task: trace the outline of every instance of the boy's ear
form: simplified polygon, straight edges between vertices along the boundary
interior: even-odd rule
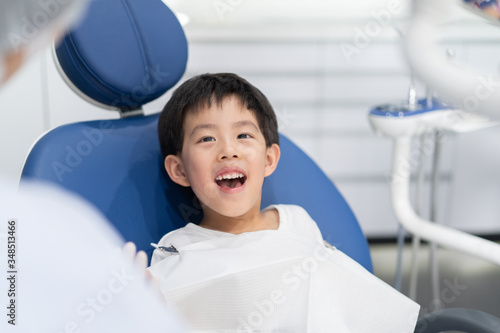
[[[276,144],[272,144],[272,146],[267,148],[266,156],[265,177],[266,177],[272,174],[275,170],[278,164],[280,157],[280,149],[278,145]]]
[[[165,159],[164,164],[166,170],[172,181],[180,185],[189,188],[190,184],[188,180],[183,166],[182,161],[179,156],[175,155],[168,155]]]

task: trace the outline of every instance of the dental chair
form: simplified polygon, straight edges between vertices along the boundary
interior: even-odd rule
[[[122,119],[89,121],[65,125],[51,130],[36,142],[28,156],[21,177],[21,182],[49,182],[76,193],[94,205],[105,215],[126,241],[132,241],[151,257],[153,249],[149,243],[156,243],[167,232],[182,227],[188,222],[200,222],[202,215],[201,208],[188,191],[171,181],[165,171],[157,137],[158,114],[144,116],[141,107],[165,93],[179,81],[184,73],[187,61],[187,43],[183,30],[173,13],[159,0],[103,0],[93,2],[84,21],[64,39],[54,52],[55,60],[63,78],[76,93],[91,103],[120,113]],[[264,181],[262,207],[275,203],[300,205],[306,209],[319,226],[326,241],[338,248],[369,270],[373,270],[367,242],[352,211],[335,186],[310,158],[287,138],[280,134],[282,156],[275,173]],[[425,317],[424,329],[416,332],[439,332],[430,330],[431,325],[454,317],[453,311],[445,310],[435,317]],[[474,332],[494,332],[488,330]]]

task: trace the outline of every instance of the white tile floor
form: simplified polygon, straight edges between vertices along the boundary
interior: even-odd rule
[[[500,267],[480,259],[467,255],[439,248],[438,254],[441,294],[440,298],[445,308],[459,307],[480,310],[491,314],[500,317]],[[394,286],[396,265],[397,249],[394,244],[372,244],[370,248],[374,267],[374,274]],[[417,301],[422,307],[421,313],[431,311],[436,308],[431,294],[430,271],[428,267],[429,249],[428,245],[422,245],[419,254],[419,268]],[[402,292],[408,294],[409,287],[410,257],[411,245],[407,244],[404,249],[403,277]]]

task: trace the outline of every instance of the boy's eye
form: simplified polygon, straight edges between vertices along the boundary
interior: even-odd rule
[[[211,137],[205,137],[201,139],[200,142],[210,142],[215,141],[215,138]]]
[[[248,134],[244,133],[245,134],[240,134],[236,137],[239,139],[251,138],[252,136]]]

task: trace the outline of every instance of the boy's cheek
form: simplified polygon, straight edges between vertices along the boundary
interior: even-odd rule
[[[204,201],[205,204],[209,204],[212,199],[216,197],[217,191],[217,187],[214,182],[214,184],[207,183],[198,190],[200,190],[200,194],[198,195],[197,193],[198,198],[200,198],[200,200]]]
[[[249,147],[246,147],[243,149],[242,150],[246,159],[251,162],[255,161],[260,154],[264,154],[262,151],[259,155],[259,153],[257,149]]]

